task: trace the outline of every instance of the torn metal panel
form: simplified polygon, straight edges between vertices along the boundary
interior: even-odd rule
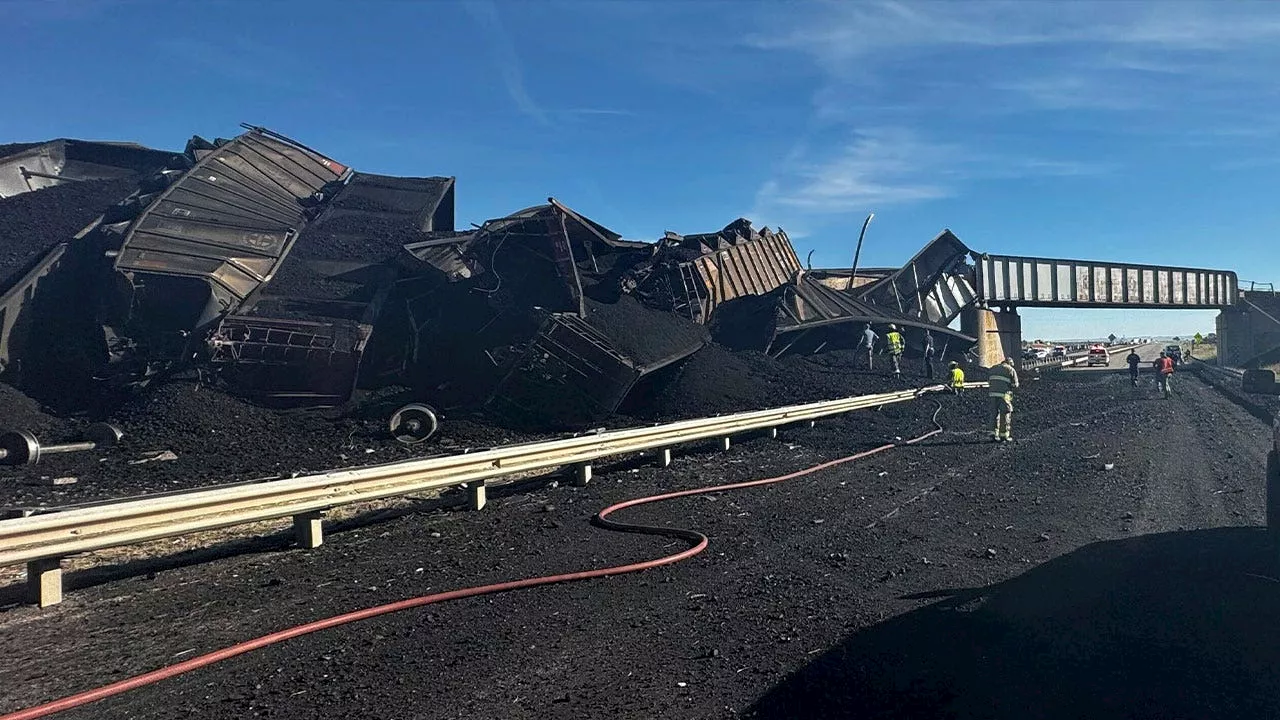
[[[558,313],[550,316],[526,351],[499,385],[487,405],[491,410],[516,422],[567,427],[589,422],[613,412],[643,373],[629,359],[613,350],[608,339],[573,314]]]
[[[594,234],[599,241],[610,247],[617,249],[641,249],[650,247],[651,243],[624,240],[621,235],[590,219],[577,213],[554,198],[548,198],[549,205],[558,211]]]
[[[230,312],[272,275],[306,221],[306,209],[301,202],[344,175],[347,168],[291,142],[253,130],[207,153],[193,168],[162,193],[136,218],[123,239],[114,268],[128,277],[144,274],[174,275],[204,280]]]
[[[800,267],[799,261],[785,234],[785,232],[762,234],[757,238],[733,239],[728,246],[698,258],[692,263],[701,282],[701,290],[706,292],[703,317],[709,317],[720,304],[738,297],[765,294],[785,284]]]
[[[860,299],[902,315],[920,318],[942,325],[949,324],[977,295],[973,288],[972,271],[966,261],[970,251],[951,231],[945,229],[917,253],[909,262],[887,277],[856,293]]]
[[[850,269],[826,268],[817,268],[806,270],[806,274],[828,287],[838,290],[855,290],[866,287],[891,275],[899,268],[867,268],[859,267],[852,283],[850,283]]]
[[[487,295],[497,307],[537,307],[552,311],[583,313],[583,275],[602,276],[611,271],[614,258],[620,254],[651,247],[647,244],[623,240],[621,236],[573,211],[551,197],[547,204],[530,207],[504,217],[488,220],[476,230],[451,236],[439,236],[405,245],[407,252],[441,273],[448,282],[471,281],[476,292]]]
[[[66,242],[56,246],[34,267],[30,270],[11,288],[0,297],[0,375],[5,374],[22,355],[23,340],[30,330],[31,304],[45,279],[56,272],[69,246]]]
[[[883,308],[854,297],[849,293],[833,289],[803,273],[796,280],[779,291],[777,303],[777,318],[773,336],[766,350],[776,355],[787,351],[798,333],[809,333],[811,337],[819,337],[810,332],[820,330],[826,344],[831,344],[830,332],[843,333],[846,339],[855,342],[862,323],[884,324],[893,323],[903,328],[927,329],[939,336],[948,336],[966,346],[972,344],[977,339],[918,317],[914,317]]]
[[[208,339],[210,362],[237,393],[250,396],[264,403],[282,406],[331,405],[344,402],[351,396],[363,354],[373,329],[367,324],[340,321],[318,322],[280,318],[253,317],[232,315],[223,319]]]
[[[598,420],[614,413],[640,378],[687,357],[703,346],[701,341],[689,343],[642,364],[618,351],[610,338],[573,313],[554,313],[547,318],[523,354],[499,384],[488,402],[490,409],[516,422],[571,427]]]
[[[746,219],[739,219],[718,233],[681,236],[670,232],[656,247],[653,260],[633,270],[631,280],[637,295],[653,305],[674,311],[700,323],[707,323],[718,308],[725,303],[743,297],[768,294],[785,284],[802,267],[784,231],[774,233],[766,227],[757,233]]]
[[[480,267],[467,251],[476,236],[476,232],[449,232],[435,234],[439,237],[405,245],[405,249],[416,258],[443,274],[446,282],[456,282],[472,278]]]

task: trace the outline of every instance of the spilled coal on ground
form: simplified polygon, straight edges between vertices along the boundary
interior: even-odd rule
[[[376,410],[347,412],[342,409],[281,411],[262,407],[191,379],[176,379],[144,391],[114,407],[99,407],[74,416],[58,416],[12,387],[0,383],[0,403],[5,409],[2,427],[31,431],[43,442],[73,441],[91,421],[115,422],[126,433],[120,447],[108,450],[46,457],[38,466],[0,467],[0,504],[15,506],[57,505],[230,482],[285,477],[349,466],[366,465],[552,437],[561,433],[538,433],[504,427],[501,420],[478,413],[443,413],[439,434],[420,446],[403,446],[388,436],[386,416],[396,405],[371,404]],[[841,354],[773,359],[757,352],[732,352],[710,343],[685,361],[654,374],[604,426],[616,428],[902,389],[924,384],[918,373],[900,380],[844,364]],[[76,477],[75,483],[54,485],[55,478]]]

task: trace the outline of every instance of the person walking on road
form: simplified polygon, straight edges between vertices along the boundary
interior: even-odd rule
[[[1011,430],[1013,390],[1019,388],[1019,380],[1012,358],[1005,358],[1003,362],[989,370],[989,396],[992,408],[995,413],[994,442],[1011,441]]]
[[[934,344],[934,339],[930,331],[926,329],[924,337],[924,363],[925,377],[930,380],[934,379],[934,369],[933,362],[935,353]]]
[[[891,356],[892,368],[894,378],[901,378],[901,360],[905,346],[905,340],[894,324],[889,324],[889,330],[885,335],[889,352]]]
[[[1140,357],[1135,350],[1131,350],[1130,354],[1125,358],[1128,364],[1131,381],[1133,387],[1138,387],[1139,367],[1141,361]]]
[[[965,374],[958,362],[952,361],[950,364],[949,381],[948,385],[952,393],[958,395],[963,391],[965,383]]]
[[[1168,357],[1165,352],[1161,352],[1158,362],[1159,374],[1159,383],[1161,391],[1163,397],[1168,398],[1171,394],[1171,389],[1170,385],[1171,377],[1174,372],[1174,362],[1173,358]]]
[[[873,357],[875,344],[879,336],[872,328],[871,324],[867,323],[864,327],[862,337],[858,346],[860,348],[865,345],[867,349],[868,370],[873,369]]]

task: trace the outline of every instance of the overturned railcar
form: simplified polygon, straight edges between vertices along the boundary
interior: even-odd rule
[[[964,273],[963,258],[967,249],[947,230],[900,270],[877,269],[869,278],[864,270],[856,279],[830,271],[804,270],[784,230],[754,229],[748,220],[739,218],[716,233],[681,235],[670,232],[656,244],[651,258],[627,271],[623,288],[648,305],[682,315],[711,328],[716,340],[730,348],[759,350],[775,356],[790,353],[808,353],[857,346],[863,326],[897,324],[913,346],[921,346],[926,329],[938,335],[937,346],[963,352],[976,340],[948,327],[961,308],[975,297]]]

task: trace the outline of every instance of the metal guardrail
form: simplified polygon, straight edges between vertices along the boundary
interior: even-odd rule
[[[579,483],[590,481],[592,460],[652,450],[661,450],[660,464],[668,465],[672,446],[710,439],[720,439],[726,448],[732,435],[813,420],[858,410],[911,401],[923,395],[947,390],[942,384],[922,388],[592,434],[563,439],[498,447],[478,452],[342,470],[282,480],[142,498],[0,521],[0,566],[27,563],[28,585],[32,600],[43,606],[61,601],[61,559],[83,553],[292,516],[300,545],[313,548],[321,543],[321,512],[338,506],[467,484],[472,508],[484,507],[484,481],[502,476],[575,465]],[[966,383],[966,388],[984,388],[987,382]]]

